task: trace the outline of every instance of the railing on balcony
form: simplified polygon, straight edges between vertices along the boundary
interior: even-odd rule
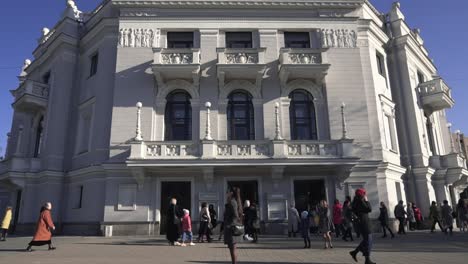
[[[25,80],[20,86],[17,90],[14,91],[15,98],[18,99],[24,95],[26,94],[31,95],[32,95],[46,99],[48,98],[49,94],[49,85],[30,80]]]
[[[321,64],[322,62],[322,52],[321,50],[313,49],[298,49],[286,48],[281,50],[280,58],[279,59],[281,64]]]
[[[451,90],[441,77],[436,79],[419,84],[418,89],[419,94],[421,98],[423,106],[427,109],[432,111],[436,111],[444,109],[453,107],[454,103],[451,94]]]
[[[153,160],[171,159],[175,160],[192,159],[285,159],[344,158],[353,156],[348,145],[352,145],[352,140],[336,140],[314,141],[295,141],[279,140],[281,141],[265,140],[237,141],[238,140],[227,141],[223,140],[221,141],[205,141],[197,142],[189,141],[183,142],[155,141],[136,141],[131,143],[131,151],[130,160],[136,160],[140,159]],[[205,149],[209,150],[204,153]]]
[[[218,64],[265,64],[265,48],[246,48],[242,49],[226,48],[217,48],[218,58]]]
[[[200,64],[200,50],[192,48],[188,49],[168,48],[153,48],[154,56],[154,64],[173,65],[179,65]]]

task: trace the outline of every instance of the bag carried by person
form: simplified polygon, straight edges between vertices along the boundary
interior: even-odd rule
[[[244,234],[245,232],[245,230],[244,225],[238,224],[233,224],[231,227],[231,232],[233,236],[240,236]]]
[[[254,229],[260,229],[260,221],[261,220],[257,219],[253,221],[252,225]]]

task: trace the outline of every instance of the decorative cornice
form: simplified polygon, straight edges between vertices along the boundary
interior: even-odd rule
[[[158,0],[153,1],[135,0],[113,0],[111,4],[118,6],[149,7],[165,7],[169,8],[173,7],[208,8],[231,8],[229,7],[242,8],[267,7],[274,8],[349,8],[358,8],[364,4],[365,0],[354,0],[350,1],[338,0],[329,0],[315,1],[307,0],[299,1],[295,0],[291,1],[285,0],[276,1],[270,0],[265,0],[261,1],[257,0],[238,0],[234,1],[224,0],[211,0],[207,1],[189,0],[178,1]]]

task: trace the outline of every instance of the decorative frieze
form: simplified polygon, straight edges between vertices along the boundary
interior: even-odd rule
[[[289,53],[288,55],[289,57],[289,61],[293,64],[319,64],[322,62],[320,53]]]
[[[321,44],[323,48],[353,48],[357,47],[357,35],[356,31],[352,30],[344,29],[319,29],[318,32],[320,36]]]
[[[161,54],[161,60],[162,64],[189,64],[193,63],[193,54],[191,53],[173,53],[169,54]]]
[[[227,64],[253,64],[258,63],[259,59],[258,58],[258,53],[233,53],[235,54],[230,53],[226,53],[226,60]]]
[[[138,29],[132,28],[123,28],[119,30],[119,46],[124,47],[157,47],[159,42],[160,34],[160,29],[148,29],[136,28]]]

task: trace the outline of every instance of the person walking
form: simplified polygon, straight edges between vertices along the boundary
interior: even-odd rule
[[[456,210],[457,212],[458,225],[461,232],[465,232],[468,231],[467,229],[468,225],[468,212],[466,204],[466,202],[464,199],[460,198],[457,204]]]
[[[360,238],[360,232],[359,228],[358,221],[357,217],[351,209],[352,221],[353,229],[356,234],[356,237],[359,238]],[[348,201],[351,207],[352,201],[350,196],[346,196],[346,201]]]
[[[210,235],[213,236],[213,230],[217,227],[218,223],[218,218],[216,210],[215,211],[214,206],[215,205],[211,204],[209,206],[209,213],[211,220],[211,222]]]
[[[403,202],[401,199],[396,206],[395,205],[394,212],[395,218],[397,218],[399,222],[398,234],[406,234],[405,229],[405,217],[407,213],[406,212],[404,208]]]
[[[6,238],[8,234],[8,230],[12,219],[12,208],[11,206],[7,206],[5,212],[3,219],[1,223],[1,228],[0,241],[6,241]]]
[[[209,211],[208,206],[206,202],[201,203],[200,220],[199,218],[200,223],[198,237],[198,242],[204,243],[204,237],[206,237],[207,242],[211,242],[211,239],[209,226],[211,222],[210,212]]]
[[[245,200],[244,203],[243,212],[243,216],[245,232],[243,238],[245,240],[252,241],[253,239],[250,235],[251,231],[251,227],[249,224],[251,221],[251,219],[249,219],[250,215],[248,212],[250,208],[250,200]]]
[[[245,218],[247,218],[245,227],[246,227],[246,233],[252,240],[255,244],[258,240],[258,236],[257,232],[260,227],[259,225],[258,216],[256,205],[255,203],[250,203],[250,205],[244,212]]]
[[[416,205],[415,203],[412,203],[414,213],[416,222],[416,229],[419,230],[422,228],[422,223],[423,219],[421,211]]]
[[[440,220],[440,212],[438,207],[435,201],[432,201],[431,205],[429,211],[430,209],[429,218],[432,220],[431,231],[429,232],[434,233],[435,227],[437,223],[442,232],[443,231],[445,230],[442,226]]]
[[[182,245],[178,242],[180,234],[179,233],[179,229],[181,224],[181,220],[183,216],[183,214],[179,207],[177,205],[177,200],[176,198],[172,198],[167,212],[166,225],[167,229],[166,233],[166,237],[169,242],[170,245],[177,246],[178,246]]]
[[[388,230],[390,234],[392,239],[394,238],[394,235],[392,231],[389,227],[388,223],[389,221],[388,210],[384,202],[380,202],[380,214],[378,219],[379,219],[381,226],[383,230],[383,238],[387,237],[386,230]]]
[[[51,230],[55,230],[55,226],[53,222],[51,214],[52,206],[51,202],[47,202],[41,207],[40,214],[38,221],[37,221],[35,233],[33,238],[26,249],[26,251],[31,252],[32,250],[32,246],[37,246],[48,245],[48,250],[55,250],[56,248],[52,246],[52,240],[51,242],[52,235]]]
[[[298,225],[300,221],[299,213],[298,212],[296,208],[294,203],[291,203],[291,205],[289,209],[288,222],[288,237],[292,237],[290,236],[296,237],[296,234],[298,230]]]
[[[359,229],[362,236],[362,241],[355,250],[349,252],[354,261],[358,262],[357,257],[358,252],[362,252],[362,253],[365,258],[365,264],[376,264],[370,259],[372,244],[372,236],[369,218],[368,214],[372,211],[372,209],[367,197],[365,188],[360,188],[355,191],[355,195],[354,199],[352,203],[352,209],[354,213],[357,217],[357,224]]]
[[[340,237],[343,232],[344,234],[343,225],[343,220],[342,213],[343,207],[340,203],[338,199],[335,199],[333,207],[333,223],[335,228],[336,238]]]
[[[441,209],[442,219],[444,229],[444,233],[447,234],[453,235],[453,219],[454,221],[453,214],[453,210],[450,205],[449,205],[447,200],[443,200],[443,205]]]
[[[230,252],[231,260],[231,264],[237,264],[237,251],[236,253],[237,244],[240,240],[240,237],[243,233],[240,227],[243,224],[242,217],[243,212],[241,199],[240,194],[240,189],[236,187],[231,187],[228,191],[226,195],[227,198],[225,207],[224,216],[224,242],[228,247]]]
[[[182,222],[182,229],[183,231],[182,242],[181,246],[185,247],[186,246],[185,242],[188,241],[190,246],[194,246],[195,245],[193,242],[192,224],[191,222],[190,211],[186,209],[183,209],[184,217],[183,215]]]
[[[303,237],[304,241],[304,248],[311,248],[310,231],[310,221],[309,214],[307,211],[303,211],[301,214],[301,221],[300,225],[301,235]]]
[[[414,231],[416,227],[416,220],[415,213],[413,207],[413,203],[409,202],[407,206],[407,210],[406,211],[409,224],[409,229],[410,231]]]
[[[319,212],[319,216],[320,218],[319,223],[319,227],[323,235],[324,240],[325,244],[324,249],[333,248],[331,234],[333,227],[332,221],[330,219],[329,214],[329,210],[327,201],[323,200],[320,203]]]
[[[354,241],[352,233],[353,222],[353,218],[352,215],[353,215],[349,200],[346,200],[343,205],[343,212],[342,210],[343,217],[343,221],[344,233],[342,238],[344,241],[348,241],[347,238],[349,237],[351,241]]]

